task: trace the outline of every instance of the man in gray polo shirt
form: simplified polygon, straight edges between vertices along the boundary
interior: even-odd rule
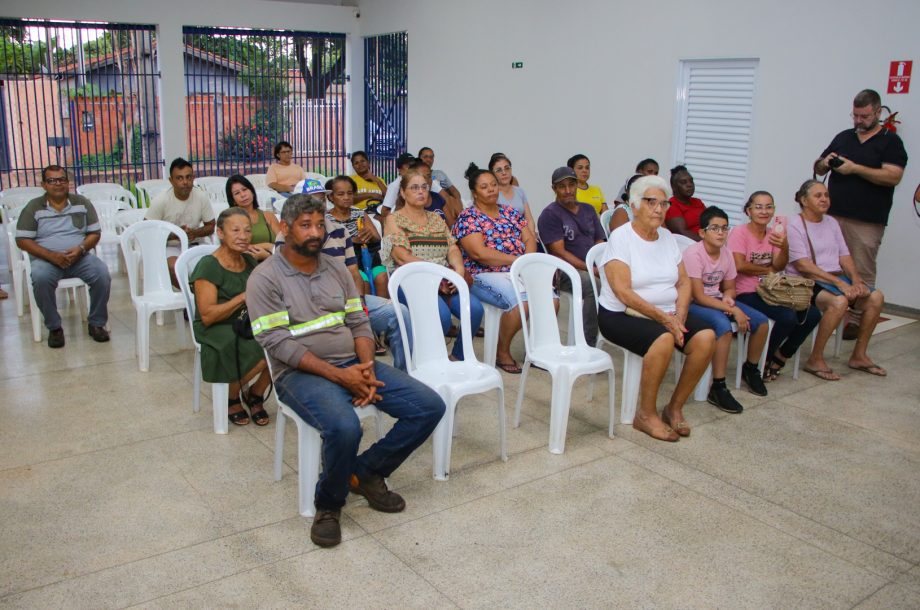
[[[109,342],[109,333],[105,329],[111,280],[107,267],[98,257],[85,255],[100,241],[101,229],[96,212],[89,200],[79,195],[69,193],[69,179],[66,170],[55,164],[42,169],[42,184],[47,194],[28,202],[18,218],[16,237],[18,247],[31,256],[31,276],[35,297],[49,331],[48,346],[54,348],[64,347],[65,342],[60,316],[57,310],[55,292],[60,279],[79,278],[89,285],[91,303],[88,319],[88,334],[97,342]]]

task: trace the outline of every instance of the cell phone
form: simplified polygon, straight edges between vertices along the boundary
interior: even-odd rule
[[[831,169],[836,169],[843,165],[844,161],[838,157],[834,157],[834,158],[829,159],[828,164]]]
[[[783,215],[776,215],[774,218],[774,232],[781,234],[786,232],[786,229],[788,225],[788,220],[787,216]]]

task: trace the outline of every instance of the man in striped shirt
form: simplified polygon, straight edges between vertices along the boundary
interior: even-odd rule
[[[105,327],[107,323],[107,303],[109,298],[111,279],[106,265],[98,257],[86,255],[97,244],[101,235],[101,227],[95,210],[89,200],[79,195],[69,193],[69,178],[65,169],[57,165],[49,165],[42,170],[42,185],[47,193],[28,203],[18,217],[16,236],[17,246],[31,257],[31,277],[35,298],[49,332],[48,345],[53,348],[62,348],[65,344],[62,322],[57,309],[55,293],[58,284],[62,279],[79,278],[88,284],[91,302],[88,317],[88,334],[97,342],[109,342],[109,334]]]
[[[315,491],[316,514],[311,530],[311,538],[318,546],[333,546],[341,542],[340,512],[349,490],[365,497],[372,509],[395,513],[405,509],[405,500],[387,488],[385,480],[428,437],[443,417],[446,405],[434,391],[395,368],[374,361],[374,343],[371,328],[353,279],[341,260],[321,252],[326,236],[324,198],[297,194],[286,201],[280,218],[284,244],[277,246],[273,255],[257,267],[248,280],[246,300],[255,339],[263,346],[269,358],[279,399],[319,432],[323,440],[322,469]],[[364,407],[371,404],[397,420],[392,429],[362,454],[357,455],[362,432],[360,422],[352,407]]]

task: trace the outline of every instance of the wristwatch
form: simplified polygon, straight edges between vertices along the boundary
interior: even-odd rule
[[[79,246],[81,253],[85,255],[86,253],[86,249],[83,245],[82,242]]]

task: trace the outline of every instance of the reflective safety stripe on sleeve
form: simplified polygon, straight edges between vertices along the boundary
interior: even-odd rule
[[[364,309],[360,298],[355,298],[347,300],[345,306],[345,310],[346,314],[361,311]]]
[[[283,311],[265,315],[251,322],[252,331],[255,336],[263,332],[278,327],[283,327],[289,325],[289,315],[287,311]]]
[[[313,320],[292,326],[289,329],[293,336],[301,336],[314,331],[344,325],[346,314],[343,310],[322,316]]]

